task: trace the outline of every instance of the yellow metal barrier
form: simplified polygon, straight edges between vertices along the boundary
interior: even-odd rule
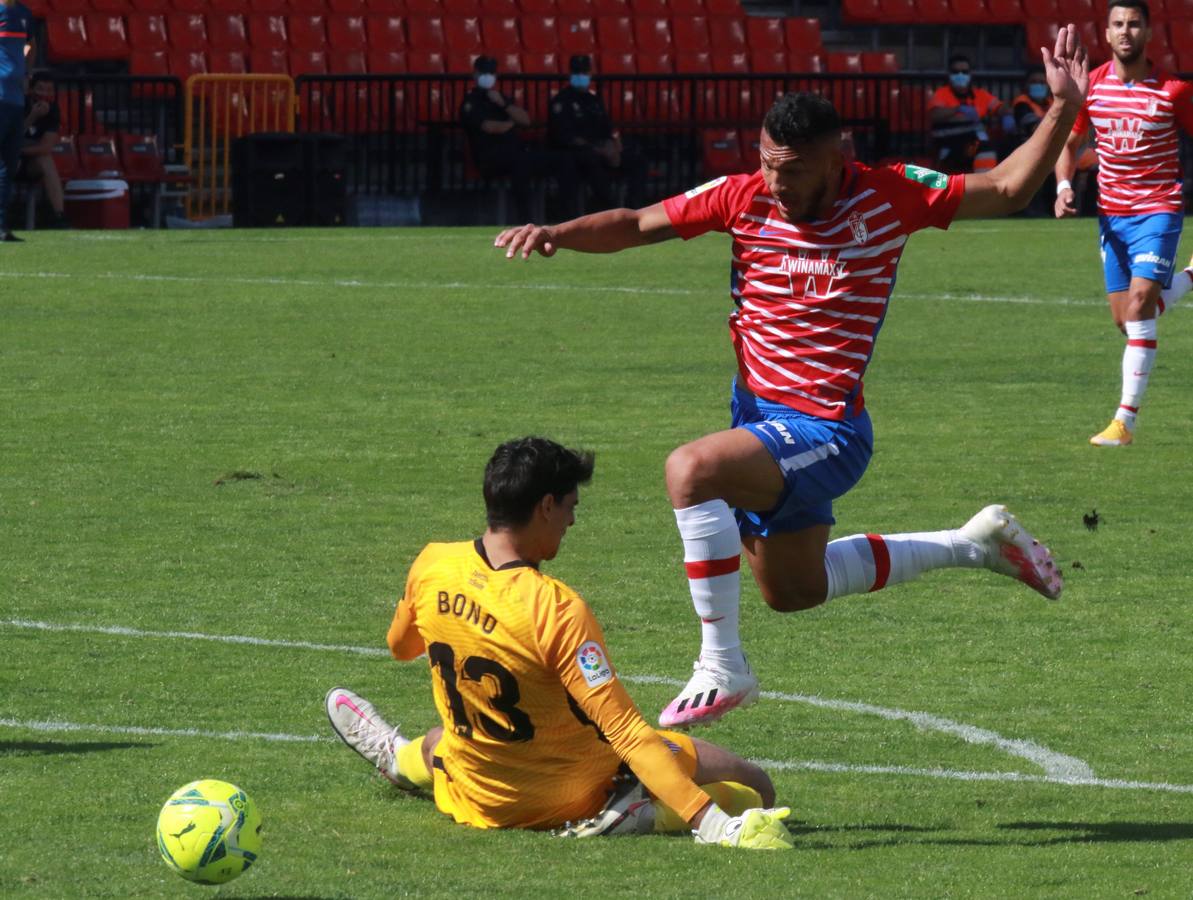
[[[231,142],[240,136],[260,132],[293,132],[295,125],[295,89],[293,79],[286,75],[260,74],[199,74],[188,77],[185,90],[185,120],[184,143],[185,161],[194,179],[187,200],[187,217],[201,219],[229,212],[231,205]]]

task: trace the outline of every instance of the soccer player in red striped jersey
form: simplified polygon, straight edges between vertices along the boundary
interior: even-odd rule
[[[1050,599],[1059,596],[1063,583],[1050,555],[1002,506],[987,506],[959,529],[885,536],[861,534],[829,541],[833,502],[861,478],[871,456],[872,434],[862,395],[862,379],[894,285],[896,268],[908,235],[927,226],[946,228],[954,218],[1005,216],[1025,207],[1054,165],[1083,101],[1088,81],[1088,62],[1072,25],[1060,28],[1053,52],[1042,51],[1054,102],[1029,140],[989,173],[949,176],[907,164],[872,168],[842,159],[839,117],[829,101],[807,93],[780,97],[763,121],[759,172],[722,178],[641,210],[609,210],[553,226],[527,225],[505,230],[494,241],[509,257],[551,256],[559,249],[604,253],[717,230],[732,235],[732,336],[738,360],[731,429],[704,436],[675,450],[666,462],[666,483],[680,532],[692,600],[701,622],[702,648],[690,681],[660,715],[662,725],[685,726],[709,722],[757,698],[760,685],[745,660],[738,631],[739,565],[743,549],[767,605],[784,612],[810,608],[837,597],[881,589],[939,567],[984,567],[1022,581]]]
[[[1125,446],[1132,442],[1139,407],[1147,386],[1157,347],[1157,316],[1189,290],[1191,281],[1188,268],[1174,276],[1174,261],[1184,219],[1177,127],[1193,135],[1193,85],[1171,76],[1148,60],[1145,48],[1151,37],[1149,6],[1145,0],[1111,0],[1105,33],[1114,57],[1091,73],[1089,94],[1056,167],[1057,186],[1056,217],[1076,215],[1071,181],[1076,167],[1076,151],[1093,129],[1100,166],[1098,174],[1101,254],[1110,309],[1116,325],[1128,337],[1122,360],[1122,388],[1119,406],[1109,426],[1089,439],[1095,446]]]

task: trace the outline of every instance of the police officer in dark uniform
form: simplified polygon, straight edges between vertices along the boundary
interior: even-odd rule
[[[552,98],[549,109],[548,138],[550,146],[573,155],[581,178],[591,186],[594,204],[599,210],[617,206],[616,195],[611,179],[620,175],[627,180],[627,207],[636,208],[644,205],[646,164],[641,155],[624,147],[619,137],[614,131],[610,117],[601,98],[590,90],[592,75],[592,61],[588,55],[573,55],[569,64],[569,83]]]
[[[518,215],[523,222],[534,219],[532,207],[532,181],[534,177],[554,176],[558,181],[563,218],[571,218],[579,212],[579,190],[575,164],[569,155],[533,146],[523,140],[519,131],[532,123],[528,112],[496,89],[497,63],[494,57],[480,56],[474,62],[475,87],[465,96],[460,109],[460,121],[466,132],[474,164],[484,177],[507,176],[511,179]]]

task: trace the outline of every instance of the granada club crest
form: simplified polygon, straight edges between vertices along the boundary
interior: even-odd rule
[[[856,244],[861,245],[865,244],[869,236],[868,228],[866,224],[864,216],[858,211],[854,211],[850,215],[848,219],[849,226]]]

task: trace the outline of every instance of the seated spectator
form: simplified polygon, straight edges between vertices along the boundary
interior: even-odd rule
[[[553,175],[558,181],[565,219],[579,213],[580,204],[579,187],[574,160],[569,155],[533,146],[523,140],[518,130],[530,127],[531,119],[527,111],[496,89],[497,63],[493,57],[479,56],[474,63],[476,86],[465,96],[460,109],[460,120],[468,139],[473,163],[485,178],[507,176],[511,179],[519,218],[524,221],[533,220],[532,200],[533,178]]]
[[[930,101],[929,110],[937,168],[951,174],[986,171],[997,165],[997,156],[989,135],[990,129],[1001,123],[1004,132],[1014,128],[1014,119],[998,98],[983,89],[973,87],[970,59],[962,54],[955,54],[949,60],[947,84],[937,89]]]
[[[19,180],[41,184],[54,214],[53,227],[66,227],[63,187],[53,157],[53,150],[58,141],[61,116],[55,97],[54,81],[48,73],[40,72],[32,75],[24,106],[24,133],[20,164],[17,176]]]
[[[592,77],[592,61],[589,55],[573,55],[569,64],[569,83],[552,98],[549,109],[548,142],[551,147],[569,153],[574,158],[581,177],[591,186],[594,204],[599,211],[621,205],[637,208],[645,204],[646,159],[633,148],[624,147],[618,134],[614,131],[610,117],[601,98],[590,89]],[[611,177],[621,175],[627,180],[627,196],[625,204],[620,204],[615,197]]]

